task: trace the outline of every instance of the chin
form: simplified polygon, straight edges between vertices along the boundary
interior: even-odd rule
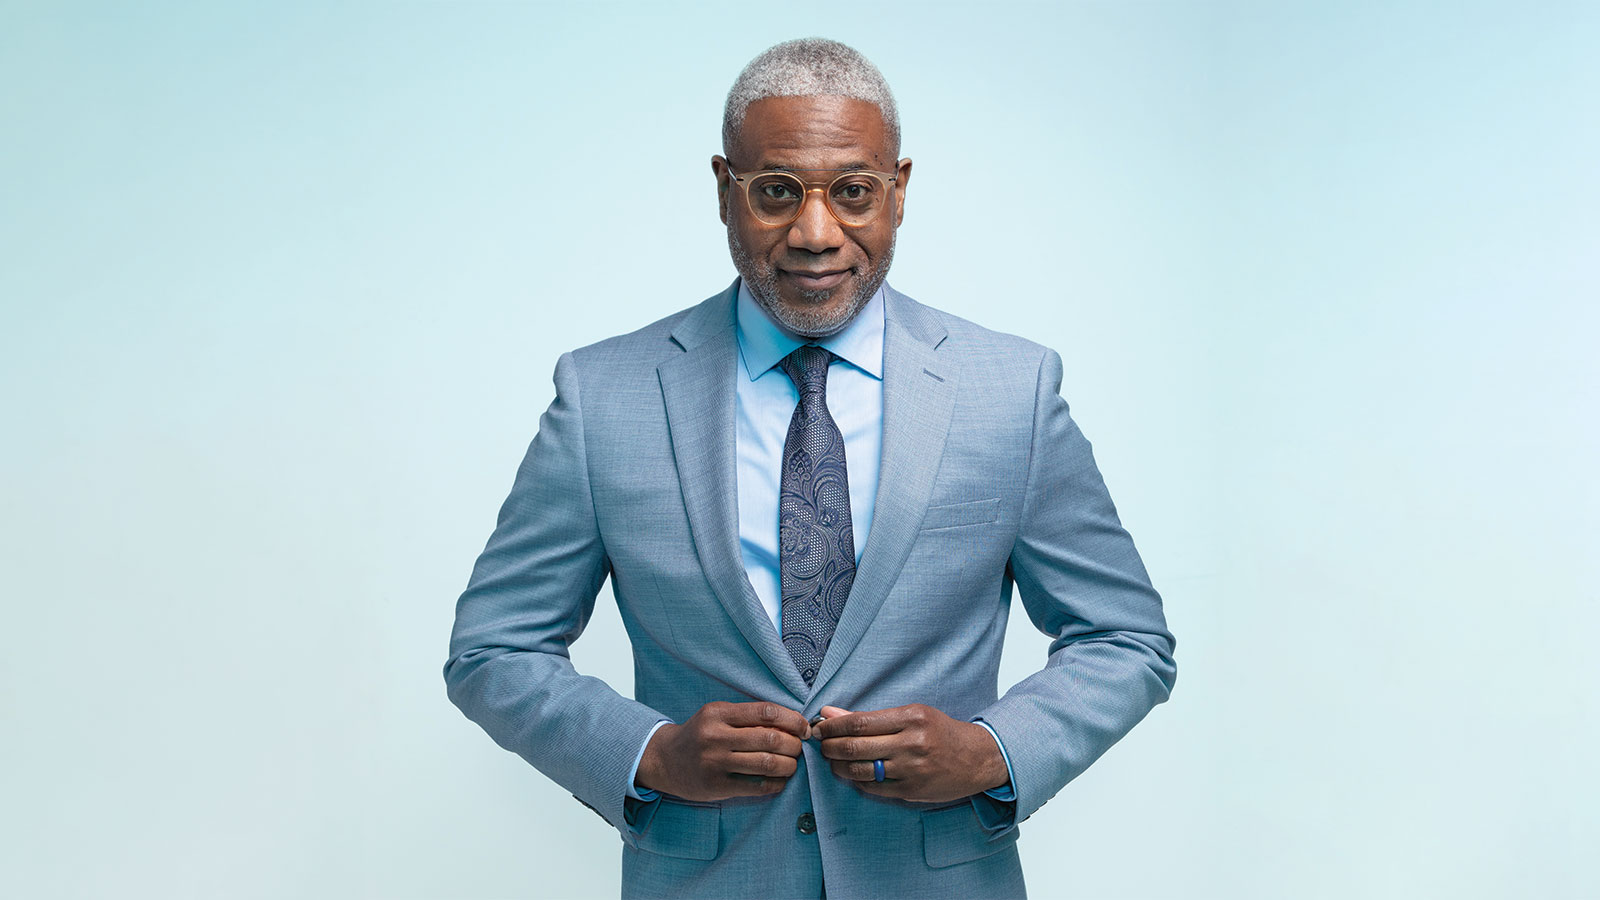
[[[823,291],[802,291],[797,298],[779,295],[779,302],[786,312],[794,316],[827,318],[838,314],[848,306],[852,292],[841,287]]]
[[[800,291],[800,303],[789,302],[789,305],[802,309],[814,309],[825,306],[837,295],[843,296],[847,294],[843,286],[829,290],[807,291]]]
[[[842,286],[827,292],[814,292],[821,297],[804,296],[799,304],[782,298],[772,306],[762,304],[778,323],[796,335],[807,338],[826,338],[846,328],[870,297],[857,298],[855,293]]]

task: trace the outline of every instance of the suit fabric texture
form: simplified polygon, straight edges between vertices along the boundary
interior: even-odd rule
[[[623,896],[748,897],[876,897],[1016,897],[1024,894],[1016,827],[1170,695],[1175,679],[1174,644],[1156,594],[1059,389],[1063,366],[1056,353],[1019,337],[992,332],[885,288],[883,451],[874,519],[847,604],[812,685],[805,683],[745,576],[740,558],[735,473],[736,284],[699,304],[639,330],[562,355],[555,369],[556,397],[544,415],[458,608],[444,674],[451,700],[500,745],[520,755],[616,827],[623,841]],[[815,741],[806,742],[797,772],[779,795],[711,802],[625,800],[635,756],[649,730],[662,718],[682,723],[709,701],[771,701],[813,717],[825,704],[863,711],[923,702],[959,720],[982,719],[996,731],[1011,758],[1015,818],[998,830],[984,827],[971,800],[929,806],[873,797],[834,776]],[[633,648],[636,700],[574,670],[568,655],[607,576]],[[997,673],[1014,585],[1034,625],[1050,639],[1045,667],[998,696]]]

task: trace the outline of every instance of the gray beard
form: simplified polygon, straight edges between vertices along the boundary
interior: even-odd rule
[[[780,326],[798,336],[808,338],[824,338],[842,331],[862,310],[883,283],[892,262],[897,232],[892,234],[890,245],[877,263],[860,272],[859,287],[849,303],[836,311],[830,312],[817,308],[795,309],[784,305],[780,299],[776,271],[770,263],[755,261],[744,249],[731,223],[727,229],[730,253],[736,268],[756,303]],[[801,295],[808,303],[823,303],[832,297],[834,290],[803,291]]]

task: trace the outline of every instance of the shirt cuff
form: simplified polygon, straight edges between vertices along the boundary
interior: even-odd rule
[[[989,724],[981,719],[975,719],[974,722],[984,727],[994,739],[1000,750],[1007,769],[1007,783],[997,788],[983,792],[998,801],[1007,802],[1014,802],[1016,798],[1014,787],[1012,765],[1004,745],[997,733]]]
[[[658,730],[670,721],[663,719],[655,724],[641,744],[630,771],[625,795],[630,798],[647,802],[656,800],[659,796],[659,792],[646,788],[639,787],[634,783],[644,753],[650,741]]]

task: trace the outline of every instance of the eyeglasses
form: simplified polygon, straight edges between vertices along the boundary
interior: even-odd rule
[[[755,218],[766,226],[779,227],[790,224],[800,216],[808,192],[823,192],[826,207],[842,225],[860,227],[870,224],[888,204],[891,186],[897,179],[896,174],[857,169],[833,169],[767,170],[735,175],[730,165],[728,171],[731,179],[743,188],[748,207]],[[829,182],[807,182],[796,176],[795,172],[840,172]]]

